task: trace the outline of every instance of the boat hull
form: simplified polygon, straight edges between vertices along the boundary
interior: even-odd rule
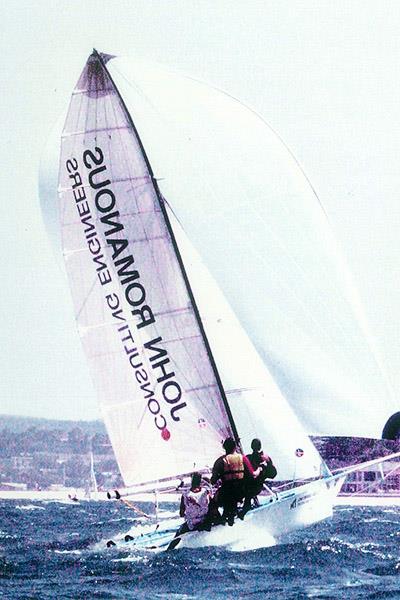
[[[237,519],[231,528],[227,525],[214,528],[211,532],[196,532],[182,536],[181,547],[195,547],[211,545],[224,546],[228,549],[241,551],[270,546],[278,543],[281,537],[293,531],[309,526],[332,516],[334,499],[340,488],[340,482],[333,480],[329,482],[319,481],[310,483],[280,494],[276,497],[262,498],[262,504],[248,513],[243,521]]]
[[[210,531],[196,531],[187,533],[177,538],[174,544],[174,548],[196,548],[210,546],[224,547],[229,550],[242,551],[271,546],[280,542],[280,538],[294,531],[324,520],[332,515],[334,500],[345,478],[332,478],[315,481],[272,496],[264,496],[260,498],[260,506],[248,512],[243,520],[236,519],[233,526],[223,525],[214,526]],[[171,527],[172,520],[168,520],[155,531],[135,535],[135,531],[130,532],[133,538],[129,543],[135,548],[166,550],[174,537],[177,529]],[[174,522],[176,528],[176,518]]]

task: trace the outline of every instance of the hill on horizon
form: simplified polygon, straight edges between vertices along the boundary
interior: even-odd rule
[[[0,429],[8,429],[14,433],[21,433],[32,427],[51,430],[58,429],[65,431],[68,431],[75,427],[78,427],[91,434],[106,434],[104,423],[100,420],[85,421],[83,420],[65,420],[49,419],[45,418],[13,415],[6,415],[0,414]]]

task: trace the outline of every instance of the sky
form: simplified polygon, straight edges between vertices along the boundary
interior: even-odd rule
[[[92,48],[116,55],[129,55],[160,64],[223,89],[255,109],[283,139],[301,165],[318,194],[354,276],[394,391],[400,391],[399,308],[400,206],[399,202],[400,106],[399,66],[400,62],[400,4],[395,1],[301,1],[261,2],[145,0],[116,1],[18,2],[4,1],[1,5],[1,132],[0,140],[2,207],[1,263],[2,289],[0,297],[2,345],[0,391],[0,413],[71,419],[91,419],[99,416],[95,395],[75,330],[69,293],[43,223],[38,194],[38,169],[46,140],[65,105]]]

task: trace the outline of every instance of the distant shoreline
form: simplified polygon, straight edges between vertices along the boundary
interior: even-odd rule
[[[101,501],[116,502],[116,500],[108,500],[106,492],[102,491],[97,493],[97,498],[91,498],[85,497],[85,490],[73,488],[64,488],[59,490],[0,490],[0,500],[15,500],[48,501],[56,501],[75,502],[68,496],[76,497],[77,501]],[[155,497],[153,493],[144,493],[129,497],[129,502],[147,502],[154,503]],[[158,503],[174,503],[180,501],[180,494],[159,494],[157,499]]]
[[[85,499],[85,491],[80,489],[72,488],[65,488],[58,490],[0,490],[0,499],[16,499],[39,500],[70,500],[69,495],[73,497],[75,496],[79,499]],[[104,492],[98,495],[104,495],[104,499],[106,499],[106,495]]]
[[[41,501],[53,501],[75,503],[70,497],[76,497],[78,502],[85,501],[98,501],[117,502],[107,498],[106,492],[102,491],[98,493],[96,498],[89,498],[85,496],[85,489],[65,488],[58,490],[0,490],[0,500],[18,500]],[[366,496],[348,495],[339,495],[336,499],[334,505],[337,506],[400,506],[400,496],[390,495],[384,496],[364,495]],[[133,505],[138,502],[154,503],[155,498],[153,493],[142,493],[126,499]],[[174,494],[159,494],[157,500],[159,504],[170,503],[177,503],[180,499],[180,494],[172,493]]]
[[[337,506],[366,506],[370,507],[379,506],[388,506],[386,507],[395,506],[400,506],[400,496],[392,495],[394,496],[388,495],[359,495],[353,494],[355,495],[338,495],[335,500],[334,505]]]

